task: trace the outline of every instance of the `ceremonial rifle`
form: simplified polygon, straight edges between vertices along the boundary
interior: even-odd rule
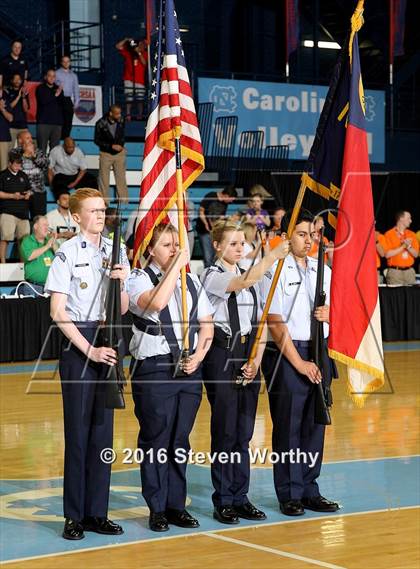
[[[124,356],[123,349],[124,345],[122,331],[121,298],[121,281],[118,279],[109,279],[109,284],[106,299],[106,319],[103,334],[104,346],[113,348],[117,354],[117,363],[112,366],[108,366],[108,371],[106,375],[106,383],[105,406],[109,409],[125,409],[125,403],[123,393],[124,386],[126,382],[123,369],[123,360]],[[120,262],[121,232],[121,226],[120,209],[118,204],[115,220],[111,261],[111,269]]]
[[[311,329],[311,354],[314,362],[320,370],[323,378],[325,377],[325,345],[323,327],[323,322],[319,322],[312,314]],[[331,418],[329,408],[330,398],[324,386],[324,380],[320,383],[316,384],[315,403],[315,423],[323,425],[331,425]],[[325,305],[326,294],[323,289],[324,273],[324,256],[323,227],[320,231],[320,239],[318,253],[316,288],[314,302],[314,309]]]

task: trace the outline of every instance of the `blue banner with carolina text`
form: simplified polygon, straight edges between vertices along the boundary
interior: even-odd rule
[[[213,122],[220,116],[238,116],[238,140],[241,130],[262,130],[264,134],[264,145],[288,144],[290,149],[290,158],[296,160],[307,160],[314,138],[320,115],[328,89],[326,86],[307,85],[237,80],[210,78],[199,78],[199,102],[212,102],[214,106]],[[377,90],[365,90],[366,124],[370,162],[381,163],[385,162],[385,92]]]

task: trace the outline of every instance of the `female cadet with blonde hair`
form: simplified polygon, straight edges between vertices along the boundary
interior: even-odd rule
[[[161,224],[155,228],[148,249],[149,265],[142,270],[135,269],[128,280],[129,308],[133,315],[133,337],[130,344],[132,390],[136,414],[140,427],[138,443],[142,458],[141,465],[142,493],[150,510],[149,525],[151,530],[159,532],[167,531],[170,524],[190,528],[199,527],[199,522],[185,510],[186,497],[186,457],[189,450],[189,438],[200,403],[202,390],[201,362],[204,358],[213,338],[212,308],[197,276],[192,274],[187,275],[187,302],[189,318],[189,335],[191,354],[181,371],[177,372],[182,346],[182,307],[180,269],[188,263],[189,257],[186,249],[179,250],[178,234],[174,226]]]
[[[249,488],[250,468],[248,448],[253,433],[260,385],[259,368],[265,344],[265,329],[255,360],[252,364],[246,363],[255,335],[261,308],[261,297],[258,285],[265,273],[277,260],[286,256],[289,250],[288,241],[283,241],[246,272],[241,271],[238,264],[243,254],[245,239],[241,226],[231,222],[219,221],[212,227],[212,238],[217,258],[217,262],[202,273],[201,280],[214,310],[214,340],[203,364],[203,378],[211,408],[211,450],[219,456],[223,452],[240,454],[240,461],[216,459],[211,467],[213,487],[214,518],[224,524],[238,524],[240,517],[253,520],[263,520],[267,516],[250,502],[247,495]]]

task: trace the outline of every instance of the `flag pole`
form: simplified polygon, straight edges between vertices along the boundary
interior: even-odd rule
[[[266,322],[269,311],[276,287],[279,280],[284,263],[284,259],[279,259],[271,284],[263,312],[251,350],[248,360],[248,365],[252,364],[255,359],[261,338],[263,329]],[[302,205],[306,189],[306,181],[305,174],[303,174],[298,194],[296,199],[287,231],[287,238],[290,239],[295,228],[297,219]]]
[[[184,209],[184,201],[183,184],[181,159],[180,138],[176,136],[175,141],[176,177],[177,204],[178,226],[179,245],[180,249],[184,249],[186,245],[185,234]],[[190,348],[189,343],[189,323],[187,301],[187,292],[186,269],[184,265],[181,269],[181,287],[182,309],[182,320],[183,340],[182,344],[184,353],[183,357],[187,357]]]

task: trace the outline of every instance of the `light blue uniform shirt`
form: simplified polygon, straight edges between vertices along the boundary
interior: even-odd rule
[[[133,314],[154,322],[159,323],[159,313],[147,311],[140,308],[137,303],[140,296],[146,292],[153,289],[154,285],[145,271],[134,269],[127,281],[127,291],[129,295],[129,309]],[[142,332],[133,325],[133,335],[129,348],[131,355],[138,360],[153,356],[169,354],[171,351],[164,335],[156,336]],[[181,350],[182,347],[182,312],[181,279],[179,278],[175,289],[169,301],[168,306],[173,325],[173,329]],[[199,320],[212,315],[214,311],[201,284],[197,275],[189,273],[197,290],[198,299],[197,316]],[[187,287],[187,301],[188,315],[192,308],[192,298]],[[149,266],[156,275],[162,275],[160,268],[152,262]],[[197,332],[194,337],[194,344],[192,348],[196,347],[198,339]]]
[[[268,314],[280,315],[287,326],[292,340],[308,341],[311,337],[311,316],[313,312],[317,273],[317,259],[310,257],[306,257],[307,265],[306,270],[296,263],[295,258],[289,254],[285,259],[282,271],[273,298]],[[324,266],[324,280],[323,289],[326,294],[325,304],[330,305],[331,268]],[[264,279],[264,299],[267,297],[275,267],[274,265],[270,271]],[[329,325],[324,322],[324,337],[327,338],[329,333]]]
[[[54,292],[63,293],[67,295],[66,311],[72,321],[78,322],[95,321],[101,321],[105,319],[105,298],[108,288],[112,249],[112,240],[102,237],[98,248],[85,238],[83,234],[79,234],[63,243],[56,254],[50,268],[45,286],[45,291],[50,294]],[[123,246],[120,253],[120,264],[130,266]]]
[[[232,279],[241,275],[240,269],[236,266],[236,272],[227,271],[223,264],[218,260],[215,265],[204,270],[200,278],[202,284],[214,309],[214,325],[224,331],[228,336],[232,335],[229,316],[228,305],[228,300],[231,293],[227,289]],[[254,306],[254,302],[252,294],[248,289],[243,289],[235,293],[237,301],[241,335],[244,336],[252,332],[252,318]],[[257,283],[254,287],[256,293],[258,306],[257,309],[257,318],[260,319],[261,313],[261,299],[259,287]]]

